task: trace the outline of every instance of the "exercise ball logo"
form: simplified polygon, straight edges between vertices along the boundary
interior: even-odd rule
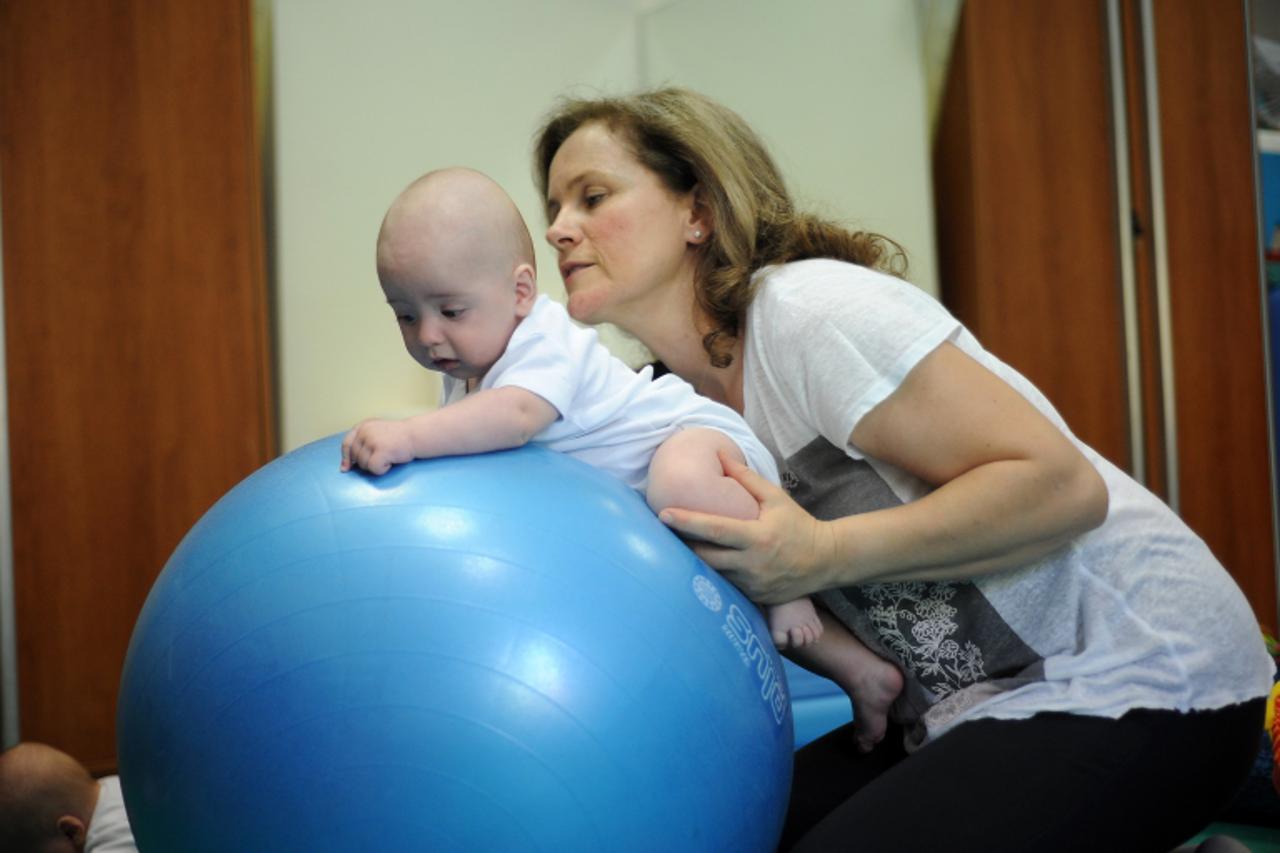
[[[760,696],[772,711],[776,723],[782,725],[789,704],[784,683],[780,674],[773,664],[772,645],[766,645],[756,634],[752,627],[750,618],[735,604],[730,604],[722,629],[725,635],[736,647],[744,665],[753,669],[760,682]]]
[[[753,670],[760,683],[760,696],[772,711],[776,723],[781,725],[785,718],[788,702],[785,686],[772,662],[771,647],[763,643],[753,630],[750,618],[735,604],[730,604],[721,627],[723,633],[736,649],[744,665]],[[724,601],[719,591],[711,580],[705,576],[700,575],[693,578],[692,587],[694,594],[705,607],[714,613],[720,613],[724,607]]]
[[[705,607],[713,612],[718,612],[722,609],[723,603],[721,595],[712,582],[704,576],[700,575],[694,577],[692,582],[693,590],[697,598]]]

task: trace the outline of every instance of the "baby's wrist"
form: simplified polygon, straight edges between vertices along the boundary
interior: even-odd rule
[[[407,448],[415,459],[422,459],[429,458],[433,455],[431,445],[432,433],[428,426],[427,413],[403,419],[400,423],[405,432]]]

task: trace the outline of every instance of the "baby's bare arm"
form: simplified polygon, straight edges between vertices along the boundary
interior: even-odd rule
[[[384,474],[394,465],[420,458],[478,453],[522,446],[557,419],[558,411],[540,396],[521,388],[508,386],[476,392],[455,403],[427,413],[401,420],[370,419],[359,424],[343,438],[341,470],[358,467],[376,475]]]

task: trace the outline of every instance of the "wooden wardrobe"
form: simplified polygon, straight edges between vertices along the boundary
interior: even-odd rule
[[[1264,307],[1246,13],[1243,1],[1165,0],[967,0],[958,30],[934,149],[941,288],[944,300],[992,351],[1027,375],[1055,403],[1078,435],[1172,504],[1235,576],[1265,628],[1277,629],[1276,561],[1267,393]]]
[[[0,209],[3,215],[3,293],[20,737],[60,746],[99,773],[115,767],[115,707],[122,662],[136,617],[156,575],[185,532],[218,497],[276,453],[258,137],[255,126],[249,0],[99,0],[3,0],[0,4]]]

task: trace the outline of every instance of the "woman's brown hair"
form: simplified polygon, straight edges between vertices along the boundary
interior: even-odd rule
[[[905,253],[896,242],[875,233],[848,230],[836,224],[795,210],[779,171],[760,139],[740,116],[707,97],[683,88],[665,88],[622,97],[562,100],[537,133],[534,158],[535,181],[545,201],[550,163],[565,140],[582,125],[600,122],[629,146],[636,159],[658,176],[674,194],[696,191],[696,200],[710,212],[713,229],[709,238],[701,247],[696,271],[695,290],[698,306],[713,325],[702,341],[713,366],[725,367],[733,360],[728,350],[738,334],[740,321],[754,296],[753,274],[763,266],[816,257],[834,258],[899,275],[906,269]]]

